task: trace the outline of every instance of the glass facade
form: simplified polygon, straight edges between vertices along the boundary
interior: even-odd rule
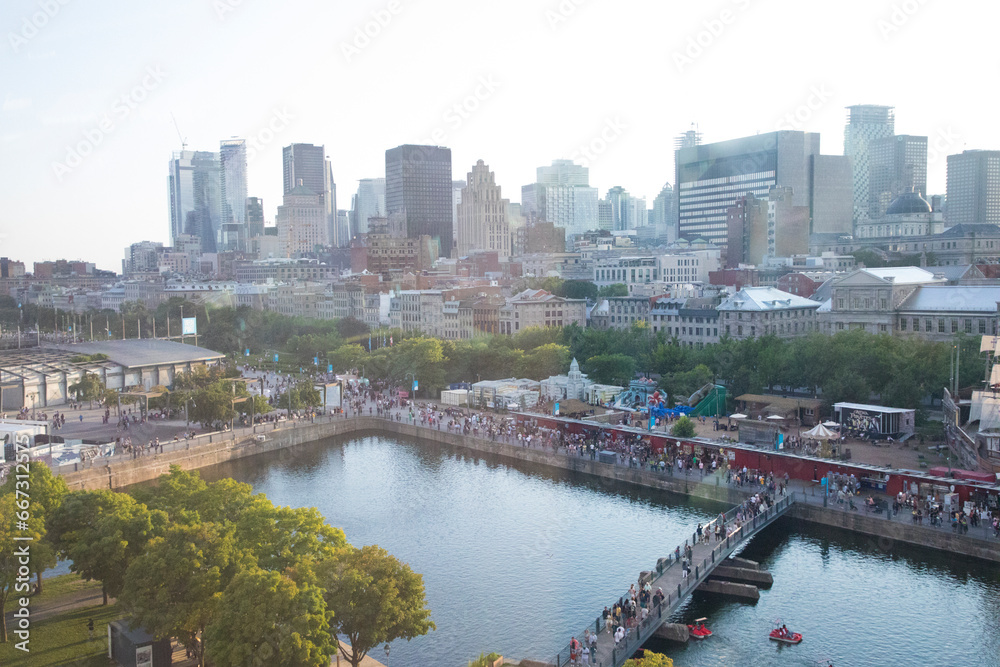
[[[222,180],[219,153],[200,151],[179,151],[174,153],[169,165],[168,187],[169,191],[171,239],[176,247],[179,235],[188,234],[200,239],[202,253],[218,252],[217,237],[222,227]]]
[[[422,235],[427,235],[438,241],[442,258],[451,256],[453,241],[453,210],[451,149],[442,147],[414,145],[403,145],[386,151],[386,179],[385,204],[388,215],[399,214],[405,216],[405,226],[408,238],[417,238]]]

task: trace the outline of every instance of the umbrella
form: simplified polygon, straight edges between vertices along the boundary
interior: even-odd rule
[[[816,440],[826,440],[835,439],[836,435],[824,426],[821,424],[803,433],[803,437],[804,437]]]
[[[766,418],[769,420],[784,420],[785,418],[779,415],[771,415]]]
[[[825,427],[831,428],[835,427],[839,427],[840,425],[839,423],[832,421],[827,421],[822,424]]]
[[[741,413],[737,413],[737,414],[730,415],[731,420],[732,419],[746,419],[747,415]]]

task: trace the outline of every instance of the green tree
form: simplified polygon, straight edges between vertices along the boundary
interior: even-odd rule
[[[671,435],[680,438],[693,438],[696,432],[694,423],[688,416],[681,416],[673,425],[671,428]]]
[[[567,370],[570,362],[570,353],[568,347],[549,342],[534,349],[523,356],[520,376],[539,380],[563,373]]]
[[[4,493],[0,498],[0,578],[0,641],[7,643],[6,605],[11,596],[28,597],[30,586],[30,576],[36,573],[42,565],[32,558],[27,566],[29,569],[27,577],[19,577],[19,569],[22,565],[23,551],[26,545],[40,543],[45,534],[44,524],[41,518],[32,514],[30,497],[19,497],[14,493]],[[31,541],[23,541],[16,538],[27,538]]]
[[[365,349],[359,344],[350,344],[341,346],[327,355],[328,362],[333,365],[335,372],[346,372],[360,366],[362,361],[365,357]]]
[[[79,381],[69,386],[68,390],[75,395],[77,401],[88,401],[92,409],[93,401],[99,399],[104,389],[104,387],[97,375],[90,373],[85,373]]]
[[[608,285],[599,289],[598,294],[598,298],[621,297],[628,297],[628,285],[620,283],[616,283],[614,284]]]
[[[595,300],[598,295],[598,288],[593,282],[582,280],[568,280],[563,283],[557,295],[571,299],[584,299]]]
[[[106,490],[73,492],[67,495],[61,505],[47,518],[48,536],[58,553],[64,558],[72,561],[70,569],[85,579],[100,581],[102,585],[103,603],[107,605],[109,596],[118,596],[121,592],[128,566],[143,553],[150,540],[163,532],[168,520],[163,512],[152,512],[129,495]]]
[[[603,354],[587,359],[585,366],[591,380],[601,384],[627,386],[634,376],[637,364],[634,358],[626,354],[615,353],[617,354]]]
[[[286,667],[328,667],[337,649],[329,628],[330,616],[320,590],[308,584],[299,585],[289,577],[277,572],[253,569],[238,573],[220,596],[217,612],[205,628],[207,655],[215,667],[245,667],[279,665]]]
[[[197,653],[200,667],[205,665],[205,630],[219,612],[222,593],[238,573],[253,566],[252,558],[238,549],[228,530],[216,524],[200,523],[189,525],[172,525],[163,536],[152,540],[144,553],[129,566],[119,601],[135,622],[156,637],[175,637]]]
[[[48,466],[40,462],[34,462],[30,465],[28,480],[19,480],[12,474],[0,488],[0,494],[12,493],[16,495],[18,489],[27,490],[30,495],[31,513],[44,522],[51,515],[58,510],[69,491],[64,479],[53,474]],[[51,541],[47,539],[32,545],[32,559],[37,568],[36,577],[38,594],[43,591],[42,571],[56,565],[57,557],[55,548]]]
[[[411,639],[425,634],[435,628],[426,605],[422,577],[378,546],[373,545],[360,548],[348,547],[334,559],[325,559],[317,565],[320,586],[325,588],[324,597],[333,616],[331,624],[337,634],[346,636],[351,647],[347,657],[353,667],[357,667],[372,648],[397,639]]]
[[[189,419],[200,423],[207,428],[220,426],[234,418],[236,413],[233,401],[235,395],[232,388],[221,382],[217,382],[194,392],[191,397]]]

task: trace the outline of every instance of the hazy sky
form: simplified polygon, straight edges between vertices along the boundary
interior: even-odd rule
[[[403,143],[436,143],[452,147],[454,179],[462,179],[478,158],[487,161],[510,200],[520,201],[520,187],[534,180],[535,168],[557,158],[585,157],[579,148],[590,145],[591,183],[603,193],[616,184],[651,201],[673,174],[673,138],[696,121],[707,143],[782,128],[822,132],[823,153],[842,154],[845,106],[865,103],[895,105],[897,133],[930,135],[929,192],[945,192],[945,155],[969,148],[998,148],[995,33],[1000,4],[991,1],[847,0],[820,3],[797,0],[727,0],[683,3],[628,0],[401,0],[352,3],[248,0],[172,0],[165,2],[54,0],[4,0],[0,6],[0,254],[27,261],[79,257],[119,271],[124,247],[138,240],[168,241],[167,162],[180,145],[172,113],[190,149],[217,151],[220,139],[238,135],[258,144],[249,165],[249,195],[264,198],[266,219],[272,222],[281,196],[281,147],[293,142],[325,144],[338,186],[338,207],[347,209],[359,178],[384,176],[384,150]]]

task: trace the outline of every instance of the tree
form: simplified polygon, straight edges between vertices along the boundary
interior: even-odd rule
[[[38,544],[45,535],[43,520],[32,513],[28,497],[18,497],[15,493],[4,493],[0,498],[0,549],[0,641],[7,643],[6,604],[12,595],[19,594],[18,597],[27,597],[30,589],[30,576],[36,573],[41,565],[32,557],[26,567],[21,561],[26,545]],[[23,577],[20,570],[22,566],[28,570]],[[16,538],[28,538],[25,542]]]
[[[334,615],[330,625],[338,635],[345,635],[352,647],[346,656],[353,667],[357,667],[372,648],[397,639],[411,639],[425,634],[436,627],[430,619],[430,610],[425,608],[425,593],[421,576],[376,545],[359,548],[347,547],[336,558],[326,559],[317,564],[320,585],[325,589],[324,598]]]
[[[104,389],[104,387],[97,375],[92,373],[86,372],[77,383],[72,384],[68,388],[69,392],[75,394],[77,401],[88,401],[92,409],[93,401],[99,399]]]
[[[557,295],[565,298],[574,299],[588,299],[593,300],[597,298],[599,290],[593,282],[582,280],[568,280],[563,283],[560,290]]]
[[[628,297],[628,288],[627,284],[617,283],[600,288],[598,292],[598,298],[621,297]]]
[[[634,658],[630,659],[625,662],[623,667],[673,667],[673,660],[662,654],[652,652],[648,650],[644,652],[644,657],[638,659]]]
[[[19,480],[12,474],[0,488],[0,494],[12,493],[16,495],[18,488],[29,490],[31,503],[31,513],[43,521],[54,513],[61,505],[69,490],[64,479],[53,474],[48,466],[40,462],[31,463],[26,487],[23,479]],[[34,544],[32,548],[32,563],[38,567],[36,574],[37,592],[41,593],[43,589],[42,571],[56,565],[57,560],[55,547],[49,539]]]
[[[218,610],[204,630],[208,656],[216,667],[241,667],[277,665],[288,667],[328,667],[337,649],[329,628],[330,613],[319,589],[309,584],[300,585],[282,573],[253,569],[238,573],[221,595]]]
[[[688,416],[681,416],[674,424],[671,429],[671,435],[680,438],[689,438],[694,437],[696,432],[694,423]]]
[[[328,362],[333,365],[335,372],[346,372],[359,366],[365,354],[365,349],[359,344],[350,344],[341,346],[335,350],[327,354]]]
[[[151,541],[145,553],[129,566],[119,600],[125,610],[131,614],[136,625],[142,627],[155,637],[175,637],[197,653],[200,667],[205,665],[205,630],[219,612],[222,593],[238,573],[253,566],[252,558],[238,549],[230,533],[225,527],[209,523],[198,523],[190,525],[172,525],[164,535]]]
[[[109,596],[117,597],[121,592],[129,565],[143,553],[149,541],[164,531],[167,521],[166,513],[150,510],[129,495],[108,490],[74,492],[67,495],[61,505],[47,518],[48,536],[58,553],[64,558],[72,561],[70,569],[88,580],[99,580],[102,585],[103,603],[107,605]]]
[[[570,353],[568,347],[553,343],[549,343],[540,346],[525,354],[522,363],[522,371],[521,376],[540,380],[566,372],[570,362]]]
[[[223,382],[217,382],[193,393],[190,405],[191,409],[190,420],[199,422],[206,428],[228,422],[236,416],[233,400],[235,395],[232,389]]]
[[[636,359],[626,354],[617,353],[613,354],[604,354],[588,358],[585,364],[586,370],[591,380],[601,384],[627,386],[634,376],[636,367]]]

